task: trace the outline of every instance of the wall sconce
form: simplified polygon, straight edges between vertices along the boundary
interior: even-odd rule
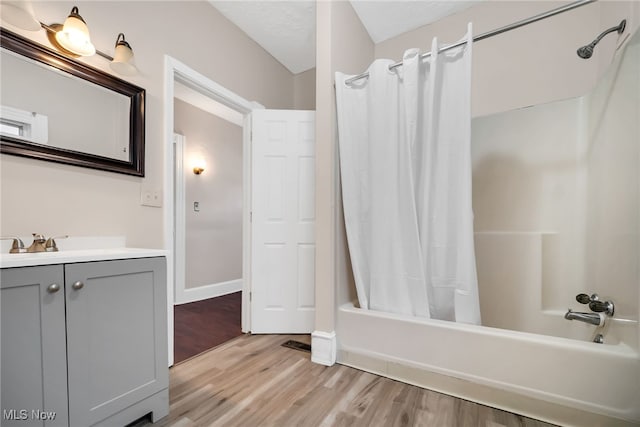
[[[195,159],[193,163],[193,172],[194,174],[199,175],[205,170],[206,164],[205,160],[202,157]]]
[[[2,20],[20,28],[32,31],[38,31],[41,27],[46,30],[48,39],[55,48],[71,57],[99,55],[111,62],[110,66],[115,72],[125,75],[133,75],[137,73],[134,61],[133,52],[123,33],[118,34],[115,45],[114,58],[100,51],[91,43],[88,26],[79,13],[78,7],[74,6],[65,21],[64,25],[56,24],[47,25],[36,19],[30,2],[25,0],[18,1],[3,1],[0,5],[2,9],[1,15]]]

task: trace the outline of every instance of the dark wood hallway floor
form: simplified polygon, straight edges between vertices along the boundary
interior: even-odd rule
[[[241,329],[241,291],[230,294],[205,300],[174,306],[174,364],[178,363],[212,348],[242,334]]]

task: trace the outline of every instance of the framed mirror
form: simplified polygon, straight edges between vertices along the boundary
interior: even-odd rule
[[[121,79],[83,64],[0,27],[1,48],[0,73],[2,92],[0,98],[0,152],[15,155],[137,176],[144,176],[145,134],[145,90]]]

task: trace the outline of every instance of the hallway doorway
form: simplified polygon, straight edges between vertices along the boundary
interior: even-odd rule
[[[165,154],[165,246],[169,252],[167,268],[169,366],[174,364],[174,304],[183,304],[237,292],[241,290],[241,318],[242,330],[248,331],[250,322],[249,298],[250,280],[249,262],[250,236],[250,167],[249,156],[250,112],[256,108],[264,108],[259,104],[247,101],[200,74],[174,58],[165,56],[165,139],[167,144]],[[185,150],[184,137],[180,148],[178,142],[182,139],[174,133],[181,130],[174,126],[175,105],[178,100],[185,101],[202,110],[211,112],[200,105],[201,101],[208,103],[215,101],[222,107],[215,116],[224,121],[233,123],[241,128],[241,152],[241,187],[235,190],[242,196],[234,201],[241,209],[236,215],[240,217],[241,241],[234,243],[240,251],[240,275],[237,266],[237,250],[212,249],[203,246],[211,236],[202,239],[199,246],[191,246],[199,258],[206,261],[225,260],[217,276],[204,280],[197,268],[186,267],[189,261],[194,259],[193,252],[189,256],[185,241],[187,212],[194,213],[200,208],[201,213],[217,211],[226,204],[208,201],[208,205],[195,203],[198,199],[186,200],[184,190],[181,197],[179,190],[188,179],[195,179],[203,190],[206,179],[198,179],[214,172],[214,168],[206,166],[204,175],[197,175]],[[236,254],[233,263],[226,262],[230,253]],[[189,100],[184,100],[185,88],[189,94]],[[187,280],[188,271],[195,280]],[[201,224],[205,230],[212,229],[205,224]],[[218,230],[227,229],[224,223]],[[199,219],[205,219],[205,215],[200,215]],[[184,172],[179,174],[178,166]],[[207,141],[203,137],[201,144]]]

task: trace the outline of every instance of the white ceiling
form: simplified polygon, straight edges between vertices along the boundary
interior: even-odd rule
[[[229,1],[209,0],[211,4],[293,73],[296,74],[315,67],[315,1],[304,0],[272,1],[241,0]],[[353,7],[374,43],[378,43],[403,33],[438,20],[467,8],[481,0],[456,1],[448,0],[414,0],[380,1],[350,0]]]
[[[412,1],[362,1],[352,0],[351,4],[368,32],[372,40],[376,44],[406,32],[431,23],[465,9],[481,0],[455,1],[432,0]]]

